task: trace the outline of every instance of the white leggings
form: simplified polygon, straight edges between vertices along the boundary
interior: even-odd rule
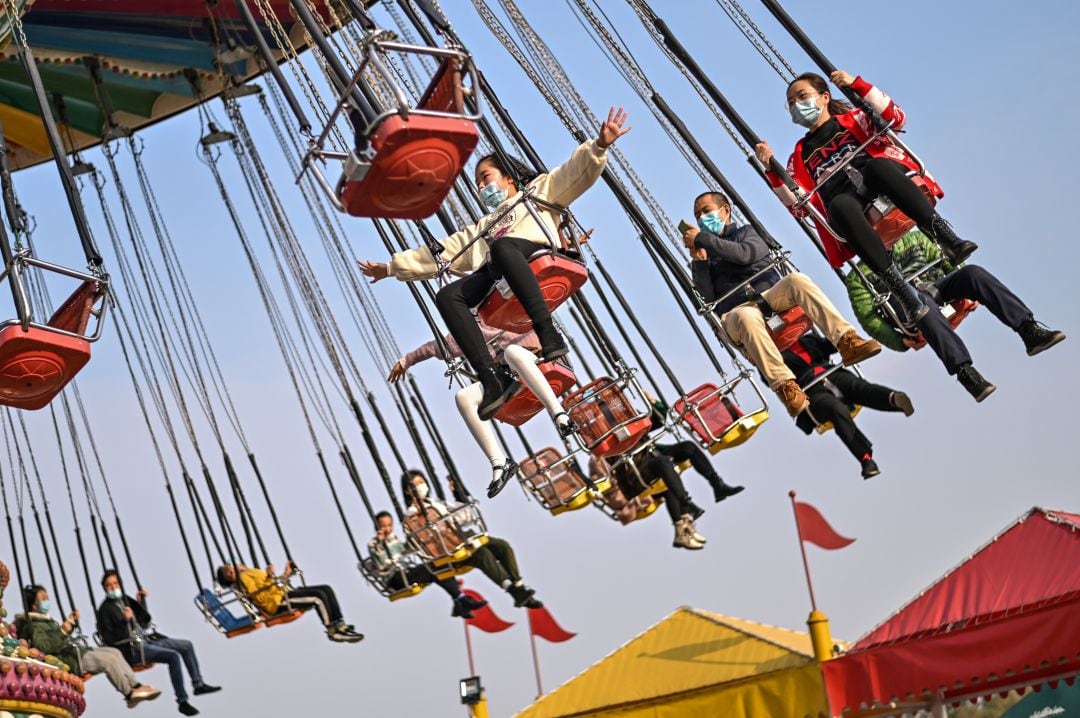
[[[460,390],[456,396],[456,403],[459,411],[474,439],[493,465],[502,464],[507,459],[499,445],[490,421],[481,421],[478,415],[478,409],[483,393],[482,386],[477,382]],[[505,348],[504,357],[507,364],[523,383],[539,400],[552,418],[564,410],[537,364],[536,354],[518,345],[512,345]]]

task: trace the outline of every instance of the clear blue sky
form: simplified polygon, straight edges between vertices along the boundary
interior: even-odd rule
[[[883,355],[866,365],[867,376],[910,392],[918,411],[912,419],[864,412],[858,421],[874,442],[883,475],[866,483],[836,437],[805,437],[778,411],[752,442],[715,460],[723,477],[749,487],[745,494],[720,506],[705,503],[708,487],[694,477],[687,484],[709,511],[699,524],[710,545],[698,554],[670,549],[671,529],[663,516],[622,529],[592,510],[552,519],[512,487],[485,511],[492,533],[512,540],[527,579],[566,629],[580,633],[571,643],[539,646],[546,688],[553,688],[682,604],[800,629],[809,610],[787,494],[794,487],[857,543],[835,554],[809,550],[819,600],[838,638],[855,639],[1032,505],[1078,509],[1077,471],[1068,456],[1079,388],[1074,197],[1065,169],[1075,160],[1073,124],[1077,112],[1075,35],[1080,13],[1072,3],[945,3],[917,0],[881,8],[829,1],[790,7],[836,64],[879,84],[908,110],[910,139],[947,191],[941,209],[962,235],[982,244],[974,260],[1002,276],[1034,309],[1037,317],[1074,335],[1060,348],[1030,360],[1017,339],[982,309],[962,327],[978,366],[1000,389],[977,406],[928,352]],[[239,246],[206,170],[195,158],[199,124],[190,113],[145,131],[146,159],[241,414],[309,582],[333,582],[351,619],[369,638],[357,647],[327,643],[314,619],[228,641],[209,628],[191,605],[192,581],[113,331],[95,348],[95,358],[81,378],[116,495],[161,631],[195,640],[206,677],[227,690],[196,702],[206,715],[344,713],[352,715],[458,716],[457,680],[468,673],[461,626],[438,590],[391,606],[368,588],[356,572]],[[687,216],[700,186],[645,109],[605,62],[561,2],[522,1],[520,6],[552,46],[598,115],[610,104],[626,104],[635,128],[620,144],[672,217]],[[799,135],[782,108],[784,87],[712,2],[654,3],[721,88],[779,152]],[[847,313],[842,287],[623,5],[610,1],[608,9],[656,84],[774,233]],[[668,301],[653,301],[659,287],[628,223],[605,189],[599,186],[574,206],[584,225],[596,227],[593,244],[688,387],[714,379]],[[502,97],[550,165],[564,160],[574,143],[465,2],[445,2],[451,19]],[[487,595],[500,615],[521,624],[500,635],[473,634],[477,659],[495,716],[507,716],[531,701],[535,692],[523,616],[498,589],[472,574],[467,583]],[[17,174],[23,204],[39,219],[38,248],[45,259],[71,259],[75,242],[51,166]],[[487,466],[458,421],[438,366],[422,366],[416,372],[476,492],[487,483]],[[46,414],[30,417],[70,572],[75,570],[70,522]],[[426,328],[402,286],[385,283],[377,287],[403,348],[427,339]],[[303,213],[273,139],[253,106],[249,116],[298,219]],[[111,688],[99,677],[88,686],[89,716],[113,715],[121,709]],[[745,4],[799,70],[810,66],[755,2]],[[348,218],[345,225],[373,259],[385,256],[368,222]],[[173,716],[166,670],[143,674],[167,693],[139,716]],[[296,219],[327,286],[333,286],[309,223]],[[349,508],[358,537],[368,537],[368,520],[351,494]],[[540,418],[529,434],[538,445],[555,437]],[[363,446],[352,424],[345,423],[354,451]],[[381,488],[368,479],[379,506],[386,504]],[[90,207],[91,220],[105,244],[97,210]],[[380,380],[364,355],[368,381]],[[255,243],[265,245],[247,211]]]

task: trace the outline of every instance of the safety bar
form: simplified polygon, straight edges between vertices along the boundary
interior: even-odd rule
[[[0,273],[0,283],[9,278],[13,287],[18,287],[14,293],[17,297],[21,296],[25,304],[21,307],[15,307],[19,318],[0,322],[0,329],[15,325],[21,325],[25,331],[34,328],[94,343],[102,336],[106,314],[109,306],[110,284],[108,277],[86,273],[35,258],[29,255],[29,249],[25,249],[13,256],[11,260]],[[33,318],[33,312],[26,292],[23,271],[27,266],[35,267],[86,282],[96,282],[100,289],[99,298],[101,302],[100,307],[94,314],[97,319],[93,332],[80,334],[37,322]]]
[[[773,258],[769,265],[755,273],[714,301],[702,305],[698,313],[705,315],[715,310],[715,308],[737,294],[740,290],[744,291],[748,288],[752,287],[752,283],[771,271],[777,271],[783,277],[798,269],[790,262],[790,251],[785,251],[778,253],[774,253]]]

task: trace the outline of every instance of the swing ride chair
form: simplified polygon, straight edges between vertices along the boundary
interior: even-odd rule
[[[411,550],[398,557],[391,569],[385,572],[380,571],[372,557],[365,557],[359,562],[358,567],[365,580],[385,598],[392,602],[417,595],[423,591],[424,584],[410,582],[408,578],[408,570],[422,563],[416,555],[415,551]],[[389,584],[391,578],[396,575],[400,576],[402,588],[392,588]]]
[[[490,238],[491,230],[520,205],[524,206],[547,240],[548,247],[539,247],[529,258],[530,267],[536,276],[548,308],[553,311],[568,299],[588,281],[588,271],[582,260],[570,256],[571,250],[578,257],[582,256],[580,243],[576,237],[565,239],[553,234],[541,211],[559,216],[559,226],[565,226],[570,213],[565,207],[536,198],[532,188],[525,188],[516,199],[497,213],[487,224],[487,228],[468,243],[449,260],[442,260],[440,252],[433,252],[439,267],[439,277],[445,276],[455,261],[469,251],[476,242],[499,240]],[[518,333],[528,332],[532,327],[532,323],[520,302],[514,295],[505,279],[499,279],[477,309],[477,314],[483,322],[493,327]]]
[[[718,386],[712,383],[706,383],[692,390],[674,402],[672,410],[676,423],[681,424],[698,444],[714,455],[724,449],[733,448],[747,442],[768,417],[767,401],[760,388],[745,369],[730,380]],[[760,408],[748,414],[743,411],[735,400],[734,391],[742,381],[747,381],[762,403]]]
[[[133,672],[141,672],[153,668],[154,664],[147,661],[145,655],[145,641],[142,636],[140,631],[134,630],[129,624],[128,633],[129,637],[121,642],[121,646],[131,646],[135,648],[138,659],[137,663],[130,665]],[[94,632],[93,638],[96,645],[100,647],[106,646],[101,636],[100,632]],[[84,678],[85,681],[92,674],[86,674]],[[154,631],[152,624],[148,629]]]
[[[3,252],[6,262],[0,277],[0,283],[9,282],[14,300],[17,318],[0,322],[0,404],[31,410],[43,408],[64,388],[90,359],[92,343],[101,337],[108,305],[109,279],[104,276],[85,273],[40,260],[31,256],[28,248],[12,253],[5,243]],[[35,321],[25,282],[25,273],[30,268],[50,272],[78,280],[82,283],[45,323]],[[97,319],[90,328],[91,317]]]
[[[286,597],[282,606],[277,613],[269,616],[265,614],[256,606],[240,590],[218,586],[203,589],[194,599],[194,603],[207,621],[220,633],[230,639],[256,630],[262,626],[271,627],[293,622],[303,615],[303,610],[293,608],[287,596],[291,586],[288,578],[279,576],[274,578],[274,583],[285,592]],[[236,615],[229,607],[234,605],[239,606],[242,610],[241,616]],[[303,577],[300,571],[294,571],[294,575]]]
[[[604,466],[603,470],[605,478],[596,482],[598,486],[604,486],[598,496],[594,497],[593,505],[605,515],[615,521],[622,523],[618,513],[625,505],[637,498],[627,499],[612,476],[610,467]],[[646,508],[638,510],[631,522],[640,520],[652,515],[660,506],[663,500],[663,496],[654,496],[652,501]],[[616,495],[622,498],[622,506],[615,506]]]
[[[580,474],[575,462],[576,452],[563,457],[555,447],[547,447],[527,457],[520,462],[519,482],[540,505],[554,516],[583,508],[592,503],[593,497],[586,482]],[[596,483],[597,489],[601,492],[610,488],[610,480]]]
[[[517,427],[521,426],[543,410],[543,404],[528,387],[522,384],[521,388],[499,408],[493,418],[508,425]],[[577,381],[575,374],[563,357],[557,360],[540,363],[537,367],[557,397],[561,397],[568,393]]]
[[[469,53],[460,47],[441,48],[412,45],[394,41],[392,32],[375,30],[362,43],[363,58],[317,139],[309,136],[309,148],[302,161],[301,177],[309,168],[336,209],[354,216],[405,219],[424,219],[434,213],[450,191],[455,180],[475,148],[479,137],[475,124],[481,117],[479,75]],[[379,113],[363,127],[354,127],[358,137],[366,138],[366,148],[341,152],[324,148],[338,117],[345,109],[369,66],[393,95],[395,106]],[[414,107],[384,60],[388,52],[431,56],[442,60],[432,80]],[[343,161],[343,173],[336,186],[331,185],[318,165],[328,159]],[[466,106],[466,96],[471,97],[471,109]],[[462,82],[465,75],[469,76],[469,87]]]
[[[835,230],[824,216],[811,202],[824,184],[847,169],[853,160],[875,142],[890,142],[903,151],[917,166],[917,170],[910,170],[906,174],[923,193],[932,205],[937,201],[923,178],[927,172],[924,163],[900,138],[889,123],[875,133],[845,158],[828,174],[809,191],[798,191],[799,196],[792,207],[794,211],[803,210],[813,218],[812,226],[821,226],[838,242],[845,243],[844,238]],[[878,196],[868,204],[864,211],[867,219],[888,251],[900,237],[916,226],[914,222],[883,196]]]
[[[562,404],[578,428],[575,437],[583,449],[598,458],[622,454],[636,446],[652,428],[651,411],[637,412],[626,393],[631,390],[648,406],[649,400],[636,378],[636,370],[621,365],[618,377],[614,379],[606,376],[598,378],[569,395]]]
[[[457,573],[455,564],[465,561],[479,548],[488,542],[487,528],[474,500],[441,514],[434,506],[425,506],[423,512],[407,515],[403,521],[404,530],[409,543],[423,560],[436,569],[447,569],[453,576]]]

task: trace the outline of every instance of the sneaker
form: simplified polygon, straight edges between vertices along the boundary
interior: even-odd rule
[[[1044,325],[1032,319],[1024,323],[1018,331],[1029,356],[1033,356],[1042,352],[1063,341],[1067,337],[1063,332],[1050,329]]]
[[[193,691],[194,695],[203,695],[217,692],[223,689],[219,686],[207,685],[206,683],[195,686]]]
[[[964,261],[979,248],[975,242],[964,240],[957,236],[949,223],[940,216],[935,215],[932,220],[930,229],[927,233],[934,239],[948,259],[954,264],[958,264]]]
[[[327,628],[327,635],[330,640],[337,642],[355,643],[360,641],[364,638],[363,634],[357,633],[351,625],[340,623]]]
[[[487,497],[491,499],[495,498],[503,489],[507,484],[517,473],[519,466],[514,460],[508,458],[502,465],[493,467],[493,478],[487,490]]]
[[[913,416],[914,408],[909,396],[905,392],[894,391],[889,398],[889,403],[895,408],[904,413],[905,417]]]
[[[462,595],[455,599],[453,603],[452,614],[451,612],[452,617],[459,617],[467,620],[473,618],[473,613],[467,604],[463,601],[464,595]]]
[[[514,598],[514,605],[519,608],[526,605],[532,599],[535,594],[535,590],[522,584],[511,585],[506,591]]]
[[[126,698],[127,707],[133,708],[143,701],[156,699],[161,693],[161,691],[151,686],[141,684],[136,686]]]
[[[844,366],[852,366],[880,353],[882,349],[881,344],[875,340],[859,337],[855,330],[850,330],[841,336],[837,343],[837,348]]]
[[[183,701],[178,703],[178,711],[186,716],[194,716],[199,714],[199,711],[187,701]]]
[[[730,497],[737,495],[745,490],[745,486],[734,486],[728,485],[721,480],[718,486],[714,487],[714,494],[715,502],[718,503]]]
[[[875,461],[871,458],[867,457],[861,461],[861,474],[863,479],[869,479],[879,475],[880,471]]]
[[[996,390],[996,386],[988,381],[970,364],[966,364],[960,368],[957,374],[957,379],[966,390],[975,398],[976,402],[981,402]]]
[[[578,432],[579,428],[577,424],[572,420],[567,412],[561,412],[554,417],[555,423],[561,438],[568,438]],[[559,420],[564,416],[566,420]]]
[[[501,367],[488,367],[478,371],[479,378],[483,388],[483,394],[478,409],[478,416],[483,421],[490,420],[502,405],[507,401],[517,392],[521,385],[515,377]]]
[[[787,410],[790,416],[794,417],[798,415],[807,408],[809,401],[806,395],[795,380],[787,380],[777,386],[775,390],[781,402]]]

